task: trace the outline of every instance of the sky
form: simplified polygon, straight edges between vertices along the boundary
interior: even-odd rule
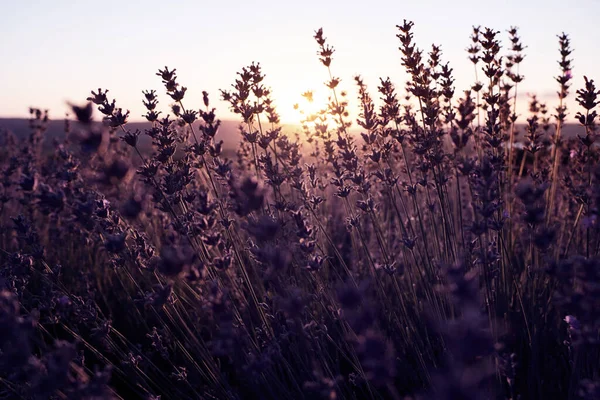
[[[325,99],[329,90],[322,85],[328,78],[327,71],[318,61],[314,31],[322,26],[329,42],[336,50],[331,68],[334,76],[342,78],[340,89],[347,91],[351,106],[357,103],[353,77],[360,73],[375,98],[379,77],[389,77],[402,90],[407,77],[402,66],[396,27],[406,19],[414,21],[415,40],[418,47],[429,51],[431,44],[441,45],[444,60],[454,69],[456,93],[460,94],[474,82],[474,72],[466,52],[473,24],[502,31],[502,43],[508,45],[507,29],[517,26],[526,49],[526,57],[520,69],[526,80],[518,87],[521,94],[534,93],[552,109],[557,105],[555,76],[559,73],[557,35],[564,31],[570,35],[574,52],[574,81],[569,104],[574,106],[575,90],[583,86],[583,74],[600,81],[600,20],[600,0],[574,0],[570,2],[550,0],[501,0],[490,2],[460,0],[384,1],[271,0],[231,1],[180,0],[176,2],[110,0],[96,1],[78,0],[16,1],[0,0],[0,117],[27,117],[29,106],[49,109],[51,118],[62,119],[68,110],[67,102],[83,104],[91,89],[109,89],[118,106],[130,110],[132,120],[143,120],[142,90],[155,89],[161,94],[159,107],[168,111],[169,104],[156,71],[166,65],[177,70],[180,83],[188,88],[184,106],[195,109],[202,107],[202,90],[208,91],[220,119],[235,119],[220,97],[219,89],[229,89],[240,69],[254,61],[261,63],[283,122],[294,124],[300,117],[293,108],[294,103],[302,103],[301,93],[312,89],[317,100]],[[526,117],[526,98],[519,99],[519,114]],[[571,117],[578,110],[571,108]]]

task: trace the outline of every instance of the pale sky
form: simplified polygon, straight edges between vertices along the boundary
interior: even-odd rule
[[[78,0],[16,1],[0,0],[0,117],[27,117],[29,106],[48,108],[52,118],[63,119],[67,101],[83,104],[91,89],[108,88],[120,107],[131,110],[133,120],[143,120],[142,90],[155,89],[162,94],[160,106],[165,110],[170,106],[156,71],[166,65],[177,69],[180,83],[189,88],[184,103],[187,108],[201,108],[201,91],[208,91],[221,119],[233,118],[226,104],[220,100],[219,89],[229,89],[241,67],[260,61],[284,122],[296,122],[297,115],[293,108],[305,90],[314,90],[317,98],[326,96],[327,71],[318,61],[313,33],[321,26],[335,51],[332,72],[343,80],[339,88],[348,91],[351,102],[357,103],[353,75],[361,74],[375,98],[378,77],[390,76],[398,88],[403,88],[406,76],[400,61],[396,26],[406,19],[413,20],[416,44],[428,51],[432,43],[442,46],[443,61],[449,61],[455,72],[457,95],[474,82],[473,69],[465,51],[473,25],[488,26],[502,32],[502,43],[508,45],[506,30],[512,25],[519,27],[523,44],[527,46],[525,60],[520,70],[526,79],[519,89],[520,93],[534,92],[552,108],[556,106],[558,44],[556,35],[566,31],[572,39],[574,84],[570,96],[571,104],[586,75],[600,82],[600,28],[600,0],[557,1],[553,0],[512,0],[489,2],[460,0],[386,1],[346,1],[306,0],[291,2],[283,0],[225,1],[181,0],[176,2],[109,0],[96,1]]]

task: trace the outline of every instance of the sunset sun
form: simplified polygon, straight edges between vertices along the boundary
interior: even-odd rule
[[[325,90],[319,91],[309,91],[293,96],[288,97],[283,97],[279,103],[277,110],[281,117],[282,122],[288,124],[300,125],[304,121],[313,116],[318,114],[327,108],[328,101],[328,97]]]

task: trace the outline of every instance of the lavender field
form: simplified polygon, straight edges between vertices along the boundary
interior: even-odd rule
[[[0,128],[0,399],[395,399],[475,400],[492,399],[600,399],[600,152],[596,144],[599,91],[589,70],[582,87],[574,87],[572,43],[568,33],[556,37],[553,101],[518,92],[526,77],[519,73],[527,53],[517,27],[502,31],[476,26],[464,42],[473,72],[470,87],[456,87],[453,69],[439,47],[415,41],[415,24],[405,19],[397,28],[396,43],[408,81],[395,84],[385,77],[374,87],[358,75],[352,80],[338,78],[335,46],[320,29],[314,32],[313,44],[329,100],[312,112],[313,92],[305,92],[298,110],[302,120],[297,127],[282,123],[263,64],[251,63],[230,78],[233,84],[219,92],[190,96],[177,68],[157,65],[154,84],[138,96],[145,109],[145,125],[131,122],[130,107],[89,76],[89,98],[74,99],[62,133],[47,137],[48,126],[64,116],[33,107],[27,135]],[[237,119],[224,149],[221,115],[232,111]],[[227,102],[229,110],[214,107],[216,99]]]

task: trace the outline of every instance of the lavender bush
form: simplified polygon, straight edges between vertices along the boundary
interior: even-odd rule
[[[42,149],[49,113],[31,108],[31,135],[21,142],[6,131],[2,135],[0,206],[0,397],[10,399],[543,399],[600,399],[600,173],[595,124],[600,93],[591,78],[575,93],[579,110],[567,110],[573,69],[569,36],[559,35],[558,105],[553,111],[533,96],[526,121],[520,121],[516,111],[524,48],[516,28],[510,29],[503,47],[498,30],[474,27],[468,54],[475,71],[475,83],[463,93],[455,93],[453,71],[435,45],[426,53],[413,40],[413,22],[404,21],[397,33],[403,65],[410,77],[401,95],[389,78],[382,78],[374,94],[357,75],[357,100],[350,99],[335,74],[334,51],[320,28],[314,36],[330,94],[327,107],[304,118],[300,132],[284,132],[260,63],[242,68],[231,88],[219,94],[239,117],[240,142],[236,154],[225,155],[218,133],[221,122],[205,91],[201,100],[189,98],[174,69],[164,67],[155,74],[173,103],[160,110],[155,89],[142,92],[149,128],[143,132],[128,128],[129,113],[103,89],[93,90],[86,104],[71,107],[78,123],[65,122],[65,139],[56,142],[50,155]],[[570,113],[581,126],[578,137],[563,138],[562,131]],[[356,102],[361,110],[357,120],[349,115],[349,102]],[[151,152],[141,144],[151,142]]]

